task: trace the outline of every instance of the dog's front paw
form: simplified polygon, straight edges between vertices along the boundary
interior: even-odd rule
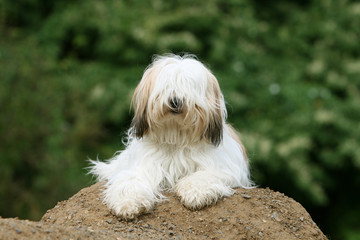
[[[123,219],[128,220],[134,219],[136,217],[142,213],[146,211],[146,207],[140,203],[138,203],[133,200],[123,200],[123,201],[111,204],[109,203],[107,204],[112,213],[117,216]]]
[[[139,215],[152,209],[157,199],[150,188],[139,187],[143,185],[131,184],[124,184],[119,186],[114,184],[109,186],[104,193],[104,202],[113,214],[124,219],[128,220],[133,219]]]
[[[204,207],[212,204],[217,202],[221,197],[225,196],[229,196],[233,194],[234,190],[229,187],[225,185],[218,179],[210,175],[205,172],[198,172],[179,181],[175,189],[177,194],[180,198],[182,203],[188,208],[192,210],[198,210]]]
[[[180,198],[182,204],[186,207],[191,210],[198,210],[204,207],[212,204],[216,202],[218,198],[217,196],[213,196],[210,194],[204,194],[204,192],[191,189],[190,189],[186,187],[179,187],[177,191],[177,193]]]

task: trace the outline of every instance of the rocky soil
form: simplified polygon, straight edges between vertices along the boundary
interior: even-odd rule
[[[60,202],[52,209],[48,210],[39,222],[25,220],[0,218],[0,239],[241,239],[262,239],[266,240],[271,239],[281,240],[302,239],[306,240],[327,239],[311,218],[304,208],[297,202],[281,193],[275,192],[269,189],[237,189],[236,194],[231,197],[220,200],[217,204],[198,211],[191,211],[182,206],[176,196],[169,194],[168,201],[160,203],[151,213],[143,215],[132,221],[124,221],[112,215],[102,203],[101,198],[102,183],[98,183],[80,191],[68,200]]]

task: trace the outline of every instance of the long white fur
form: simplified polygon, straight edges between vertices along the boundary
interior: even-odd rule
[[[183,56],[169,55],[156,58],[145,73],[134,94],[135,121],[136,116],[141,118],[145,114],[148,127],[141,137],[136,137],[136,130],[134,126],[129,129],[127,137],[126,149],[118,153],[111,159],[106,162],[93,161],[90,172],[96,176],[99,181],[105,181],[104,202],[115,215],[128,219],[133,218],[142,213],[151,210],[156,203],[164,199],[163,191],[174,191],[180,198],[182,203],[190,209],[198,209],[214,203],[222,197],[232,195],[235,187],[247,188],[252,187],[249,170],[248,161],[242,146],[233,136],[233,129],[225,123],[227,114],[224,100],[214,76],[204,65],[191,56]],[[203,133],[210,129],[208,125],[213,121],[215,116],[221,120],[222,135],[220,144],[213,144]],[[179,114],[174,114],[170,112],[169,100],[172,96],[183,100],[183,111]]]

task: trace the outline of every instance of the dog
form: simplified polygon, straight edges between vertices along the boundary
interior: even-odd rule
[[[227,112],[224,99],[217,80],[210,70],[193,55],[180,56],[171,54],[156,57],[145,71],[140,82],[136,88],[132,100],[134,111],[134,116],[125,141],[125,150],[117,152],[112,159],[105,162],[91,160],[90,173],[96,176],[98,181],[105,181],[103,196],[103,200],[112,213],[124,219],[132,219],[143,213],[148,212],[158,203],[165,199],[164,192],[169,191],[175,192],[184,206],[192,210],[197,210],[215,203],[221,198],[233,195],[235,187],[250,188],[254,185],[250,179],[249,164],[245,149],[236,132],[230,125],[226,124]]]

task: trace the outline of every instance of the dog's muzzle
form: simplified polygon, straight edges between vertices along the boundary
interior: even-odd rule
[[[171,113],[176,114],[178,114],[182,112],[183,106],[183,101],[180,99],[176,97],[172,97],[174,98],[169,99],[169,104],[171,112]]]

